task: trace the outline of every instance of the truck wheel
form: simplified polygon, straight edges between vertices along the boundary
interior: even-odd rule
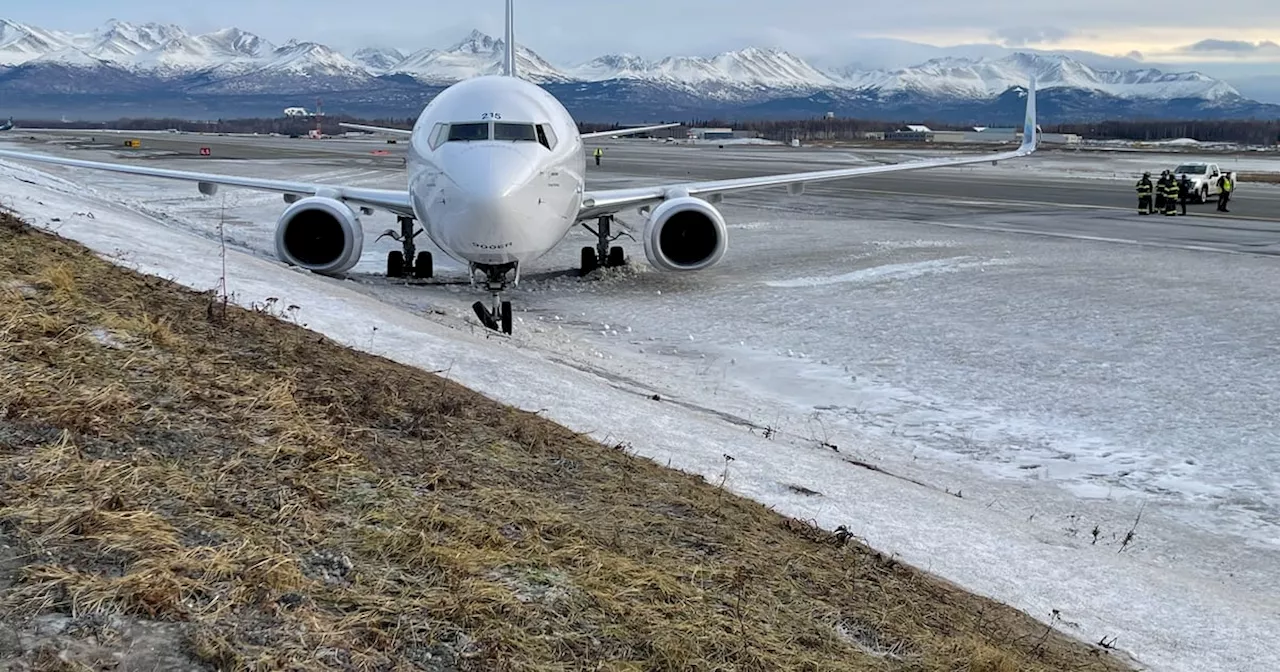
[[[1208,186],[1203,186],[1199,198],[1199,203],[1205,203],[1208,201],[1209,193]]]

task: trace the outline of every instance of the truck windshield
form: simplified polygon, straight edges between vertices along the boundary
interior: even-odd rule
[[[1188,174],[1204,174],[1208,167],[1204,165],[1183,165],[1176,168],[1174,172],[1181,174],[1183,173]]]

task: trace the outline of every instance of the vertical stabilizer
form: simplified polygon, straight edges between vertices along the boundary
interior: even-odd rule
[[[1038,127],[1036,100],[1037,77],[1033,72],[1031,76],[1027,92],[1026,109],[1024,120],[1022,150],[1032,149],[1037,146],[1039,140],[1037,131]]]
[[[506,9],[505,56],[505,75],[512,77],[517,77],[515,36],[513,10],[514,0],[507,0]]]

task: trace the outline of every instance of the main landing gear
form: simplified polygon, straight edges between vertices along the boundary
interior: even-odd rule
[[[614,218],[611,214],[599,217],[597,226],[594,230],[584,222],[582,226],[597,236],[597,243],[596,248],[586,247],[581,248],[581,275],[585,276],[600,267],[619,267],[625,265],[626,260],[623,248],[619,246],[610,247],[610,243],[624,235],[629,235],[624,232],[615,236],[610,232]]]
[[[386,275],[391,278],[404,277],[412,277],[418,279],[433,278],[433,256],[428,250],[415,253],[414,239],[423,232],[422,228],[414,232],[414,221],[412,217],[401,216],[397,218],[402,230],[398,233],[390,229],[379,236],[378,240],[384,237],[390,237],[402,243],[403,250],[388,252]]]
[[[473,304],[473,309],[483,325],[491,330],[498,331],[508,335],[512,333],[512,314],[511,301],[501,300],[501,293],[506,289],[508,273],[516,269],[516,262],[511,262],[506,264],[496,265],[486,265],[472,264],[472,270],[473,276],[476,270],[484,271],[486,277],[485,284],[491,295],[491,307],[486,307],[483,302],[478,301]]]

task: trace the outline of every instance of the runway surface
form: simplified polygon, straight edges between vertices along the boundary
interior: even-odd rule
[[[812,193],[848,193],[914,195],[968,200],[977,199],[1022,203],[1047,203],[1091,206],[1135,211],[1137,193],[1129,181],[1064,177],[1060,179],[1026,170],[996,177],[981,172],[983,166],[977,166],[862,177],[838,183],[809,186]],[[687,146],[669,147],[631,147],[620,145],[608,148],[607,158],[599,168],[589,166],[599,174],[642,175],[648,178],[711,180],[750,176],[768,172],[812,169],[814,162],[824,161],[818,169],[839,167],[838,157],[849,152],[805,152],[797,159],[782,158],[787,150],[765,150],[753,147],[724,148]],[[1250,185],[1242,185],[1241,190],[1232,200],[1230,217],[1280,217],[1280,189],[1249,190]],[[1044,156],[1060,160],[1061,154],[1046,151],[1036,156],[1009,162],[1009,166],[1031,167]],[[1216,216],[1211,203],[1207,209],[1197,206],[1194,212]],[[1164,164],[1156,164],[1153,172],[1157,178]],[[975,180],[982,185],[975,189]]]
[[[993,167],[983,165],[865,177],[807,187],[806,195],[818,197],[838,214],[854,217],[876,214],[866,203],[921,202],[948,203],[986,209],[1055,207],[1086,211],[1090,216],[1065,221],[1054,218],[1032,218],[998,227],[970,221],[965,226],[1061,236],[1072,236],[1259,254],[1280,254],[1280,186],[1241,183],[1225,214],[1216,212],[1216,202],[1188,205],[1188,217],[1138,216],[1132,176],[1123,175],[1126,165],[1106,180],[1106,167],[1115,157],[1102,152],[1074,152],[1045,147],[1039,155]],[[692,145],[610,140],[590,144],[606,148],[602,166],[588,165],[588,189],[684,180],[711,180],[764,174],[910,161],[922,154],[911,150],[814,149],[751,145]],[[385,137],[312,139],[265,136],[99,133],[58,135],[77,139],[76,147],[114,150],[115,156],[196,164],[214,160],[337,160],[332,164],[398,171],[408,148],[404,138],[390,145]],[[789,201],[782,189],[729,196],[733,202],[764,205]],[[1188,156],[1151,154],[1149,168],[1155,173]],[[137,137],[143,144],[138,150],[120,147],[126,137]],[[1028,170],[1041,162],[1052,162],[1060,171]],[[210,158],[198,154],[201,146],[211,148]],[[1126,153],[1122,158],[1131,164],[1135,156]],[[42,143],[55,134],[39,134]],[[1230,167],[1231,156],[1219,160]]]

